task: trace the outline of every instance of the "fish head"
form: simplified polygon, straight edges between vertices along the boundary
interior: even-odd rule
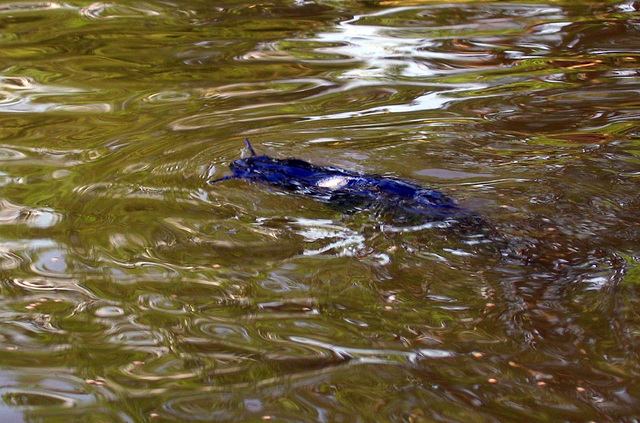
[[[263,159],[268,159],[268,156],[253,156],[246,158],[242,158],[231,162],[229,166],[232,173],[233,177],[242,179],[246,179],[251,178],[251,176],[261,171],[263,166],[262,165]]]
[[[279,184],[289,178],[286,167],[277,160],[262,154],[262,156],[253,156],[236,160],[230,164],[230,168],[233,178],[258,181],[266,183]]]

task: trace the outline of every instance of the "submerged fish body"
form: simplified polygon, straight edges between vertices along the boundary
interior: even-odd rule
[[[247,146],[253,156],[233,161],[230,165],[232,175],[212,181],[211,183],[229,179],[243,179],[312,197],[318,200],[339,205],[351,205],[360,208],[375,206],[408,220],[415,216],[428,221],[448,220],[470,215],[469,211],[458,206],[453,199],[438,191],[424,188],[405,181],[374,174],[366,174],[329,166],[325,167],[315,165],[302,160],[290,158],[284,159],[277,159],[264,155],[256,155],[250,143],[246,140]]]

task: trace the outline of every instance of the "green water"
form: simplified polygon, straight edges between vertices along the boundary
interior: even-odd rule
[[[236,1],[2,2],[0,8],[0,418],[1,422],[141,422],[236,421],[337,422],[637,422],[640,418],[640,194],[640,7],[637,2],[490,2],[278,0],[261,3]],[[246,136],[260,153],[397,177],[447,193],[488,221],[493,235],[480,238],[436,225],[408,226],[388,221],[370,209],[348,214],[320,202],[237,180],[206,184],[228,173],[228,164],[243,153]]]

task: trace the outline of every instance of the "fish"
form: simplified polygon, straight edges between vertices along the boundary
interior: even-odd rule
[[[357,172],[331,166],[320,166],[295,158],[279,159],[256,153],[249,140],[245,139],[246,146],[252,156],[238,159],[230,163],[231,174],[208,182],[211,184],[232,179],[237,179],[265,185],[281,190],[305,196],[352,211],[356,211],[371,208],[393,216],[394,220],[412,221],[445,221],[466,219],[477,215],[462,207],[452,198],[437,190],[424,188],[416,184],[393,177]]]

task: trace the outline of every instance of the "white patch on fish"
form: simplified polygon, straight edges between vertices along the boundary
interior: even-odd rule
[[[316,186],[333,190],[339,189],[345,187],[349,182],[352,178],[336,175],[337,176],[332,176],[319,180],[316,184]]]

